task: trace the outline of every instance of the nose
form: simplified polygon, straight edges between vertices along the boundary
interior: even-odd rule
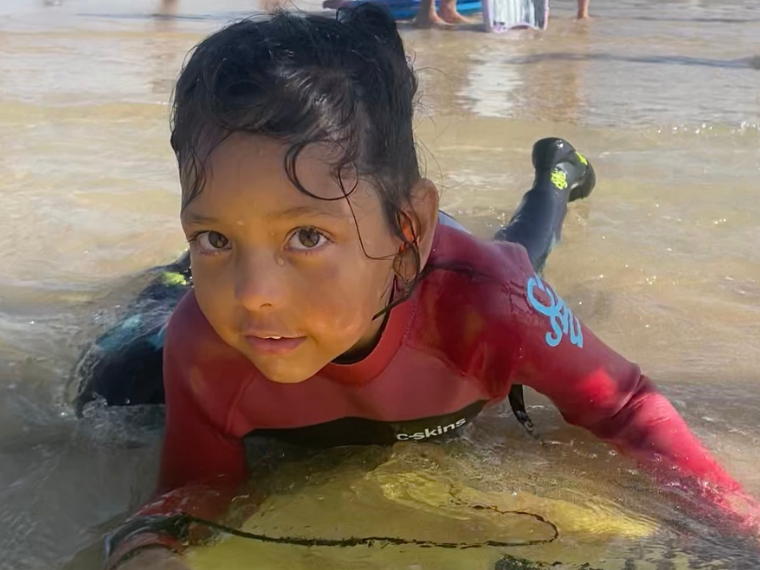
[[[287,289],[285,276],[286,268],[283,263],[278,263],[277,254],[271,251],[263,250],[246,252],[238,258],[235,269],[235,295],[238,302],[249,311],[278,308],[283,307]]]

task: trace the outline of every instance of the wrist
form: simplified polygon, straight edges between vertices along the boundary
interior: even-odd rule
[[[164,551],[167,558],[173,555],[181,555],[183,548],[182,542],[168,535],[151,532],[142,532],[144,533],[135,534],[121,541],[115,549],[109,553],[104,570],[116,570],[122,567],[130,561],[134,557],[141,554],[150,549],[160,550]]]

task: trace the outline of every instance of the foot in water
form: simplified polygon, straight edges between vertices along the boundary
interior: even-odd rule
[[[439,29],[449,29],[453,28],[453,24],[448,23],[444,20],[434,11],[429,14],[423,11],[419,11],[418,13],[412,21],[412,25],[417,28],[426,29],[434,28]]]
[[[527,251],[534,269],[538,274],[542,271],[548,255],[561,238],[562,225],[566,215],[568,203],[589,196],[595,185],[596,179],[593,167],[571,144],[560,138],[546,138],[534,143],[532,160],[535,171],[534,186],[527,192],[507,225],[500,229],[493,238],[497,241],[507,241],[522,244]]]
[[[476,22],[464,16],[457,11],[455,2],[452,6],[442,3],[438,13],[441,19],[446,23],[451,25],[464,24],[471,24]]]
[[[457,11],[456,0],[441,0],[436,12],[436,4],[435,0],[423,0],[420,4],[419,10],[413,21],[413,25],[420,28],[429,28],[433,27],[446,29],[450,29],[459,24],[472,24],[473,22],[461,14]]]
[[[560,138],[544,138],[534,144],[532,155],[532,160],[537,176],[542,173],[549,173],[553,185],[560,191],[569,190],[567,202],[570,202],[588,197],[594,188],[596,181],[594,169],[587,159],[565,140]]]
[[[545,138],[535,143],[533,148],[532,159],[536,174],[536,178],[533,191],[541,191],[550,188],[557,196],[556,211],[553,215],[551,245],[540,257],[542,258],[536,269],[541,272],[546,257],[555,244],[560,242],[563,222],[566,214],[566,205],[571,202],[588,197],[594,189],[596,182],[595,172],[589,161],[567,141],[560,138]],[[526,246],[530,253],[531,248]]]

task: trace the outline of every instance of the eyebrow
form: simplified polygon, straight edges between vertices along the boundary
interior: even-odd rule
[[[219,220],[216,218],[195,213],[182,213],[180,217],[184,221],[189,224],[195,224],[199,225],[212,224],[219,223]]]
[[[275,220],[290,218],[295,218],[305,216],[329,217],[334,218],[341,219],[346,217],[343,213],[332,211],[332,209],[321,208],[316,206],[305,205],[303,206],[296,206],[270,215],[269,218]]]
[[[273,220],[277,220],[302,217],[306,216],[319,217],[329,217],[337,219],[344,219],[346,216],[342,213],[314,206],[306,205],[289,208],[273,214],[267,217]],[[198,213],[190,212],[183,215],[185,223],[198,225],[215,224],[221,223],[221,220],[212,216],[208,216]]]

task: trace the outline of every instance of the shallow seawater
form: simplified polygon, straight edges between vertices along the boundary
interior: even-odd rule
[[[593,22],[572,22],[572,1],[555,1],[549,31],[497,34],[403,30],[422,82],[417,129],[427,174],[441,186],[443,207],[485,238],[508,218],[531,181],[530,149],[536,138],[565,136],[593,161],[600,183],[590,199],[569,209],[562,245],[551,256],[546,275],[579,317],[610,345],[640,365],[673,401],[706,444],[748,490],[760,497],[758,406],[760,402],[760,202],[756,198],[760,172],[760,6],[756,2],[699,0],[592,2]],[[158,16],[158,1],[4,0],[0,5],[0,199],[4,230],[0,235],[0,570],[58,569],[149,496],[157,470],[161,419],[153,410],[110,411],[95,409],[81,422],[73,418],[68,381],[82,346],[115,319],[139,286],[132,277],[148,267],[172,261],[184,246],[177,218],[179,189],[168,137],[169,95],[186,52],[205,35],[260,8],[245,0],[179,0],[174,17]],[[251,527],[269,533],[344,536],[343,530],[444,541],[540,536],[547,530],[529,521],[473,513],[473,503],[544,510],[559,523],[562,538],[546,545],[449,551],[407,547],[316,549],[245,543],[262,568],[491,569],[503,553],[531,560],[610,569],[757,568],[757,549],[721,537],[674,506],[676,490],[657,490],[627,462],[579,430],[568,427],[543,397],[528,395],[542,442],[525,437],[507,408],[488,411],[459,440],[433,445],[306,454],[257,445],[253,452],[267,457],[255,474],[272,494]],[[97,568],[95,548],[71,562],[68,568]],[[467,503],[450,503],[452,484]],[[198,563],[212,569],[208,553],[197,552]]]

